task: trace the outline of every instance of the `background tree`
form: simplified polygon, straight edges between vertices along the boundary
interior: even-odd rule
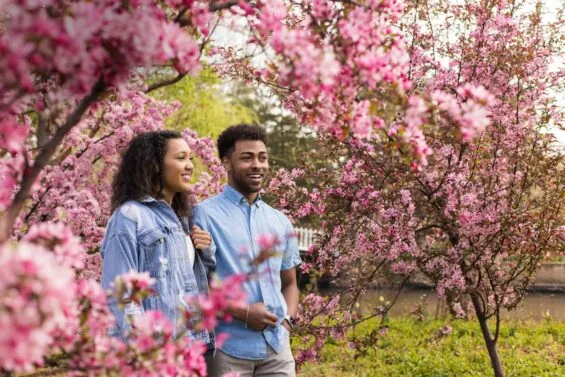
[[[542,23],[542,5],[525,9],[516,3],[476,1],[459,6],[440,1],[410,3],[401,23],[410,43],[410,78],[414,81],[413,93],[430,93],[432,106],[414,96],[407,100],[413,106],[404,114],[391,113],[389,104],[375,104],[374,112],[390,119],[392,130],[366,139],[324,136],[318,153],[334,159],[336,168],[319,171],[306,167],[300,175],[317,177],[317,182],[325,182],[319,191],[306,190],[292,181],[298,174],[283,173],[272,186],[279,189],[282,205],[294,216],[320,216],[321,234],[311,252],[315,258],[315,268],[333,276],[349,271],[341,291],[346,298],[340,309],[335,300],[312,297],[305,301],[306,321],[317,315],[335,314],[328,325],[310,327],[319,347],[324,336],[335,335],[328,328],[340,329],[349,321],[355,323],[361,319],[349,315],[361,293],[384,276],[402,283],[417,273],[431,280],[439,295],[448,299],[455,315],[465,317],[469,308],[479,322],[495,375],[505,375],[497,350],[502,309],[515,309],[547,254],[565,251],[565,221],[563,214],[565,191],[564,156],[554,148],[554,138],[548,131],[562,120],[562,110],[556,104],[555,91],[563,86],[563,75],[548,69],[562,50],[562,11],[554,22]],[[414,169],[402,161],[406,153],[390,135],[402,136],[406,129],[403,124],[422,125],[426,143],[432,150],[424,169]],[[460,107],[475,108],[477,102],[488,104],[489,122],[476,139],[469,139]],[[456,135],[442,132],[453,118],[464,125]],[[370,316],[381,316],[389,308],[382,304]],[[479,87],[471,88],[461,82],[487,86],[490,94]],[[460,106],[446,93],[453,92],[463,102]],[[314,357],[312,350],[307,350],[307,357]]]
[[[424,106],[435,111],[430,134],[461,134],[466,142],[486,126],[487,93],[471,84],[481,73],[477,64],[477,76],[461,75],[453,87],[441,87],[442,79],[435,79],[434,94],[409,92],[423,75],[413,74],[411,64],[426,67],[421,61],[410,61],[411,54],[401,30],[404,5],[397,1],[368,1],[364,2],[316,0],[297,3],[278,0],[262,2],[231,1],[119,1],[111,0],[79,1],[0,1],[0,212],[0,253],[4,268],[16,273],[0,277],[0,296],[11,298],[0,304],[0,320],[21,337],[11,337],[1,346],[5,349],[31,350],[21,360],[1,359],[0,369],[10,371],[30,370],[53,351],[79,348],[73,359],[97,362],[77,371],[115,375],[121,366],[140,367],[134,362],[148,350],[123,348],[118,360],[106,357],[112,341],[106,337],[107,318],[95,309],[103,306],[100,292],[91,293],[88,288],[96,285],[90,280],[57,280],[78,274],[70,265],[42,270],[29,256],[34,255],[47,266],[57,265],[47,254],[69,251],[73,248],[59,246],[72,238],[56,225],[41,222],[52,219],[78,225],[74,232],[82,236],[87,250],[93,248],[104,222],[103,189],[120,145],[124,145],[135,132],[161,126],[166,107],[149,99],[145,95],[197,73],[206,55],[222,61],[218,70],[251,82],[266,83],[282,96],[285,107],[296,115],[300,123],[314,127],[316,132],[343,140],[371,137],[378,129],[391,143],[386,152],[397,159],[400,152],[413,162],[413,168],[423,167],[431,151],[423,132],[429,126],[418,120]],[[213,31],[222,18],[246,24],[252,37],[248,42],[265,50],[267,66],[239,55],[237,50],[208,48]],[[203,175],[195,187],[195,198],[218,189],[223,172],[212,152],[213,144],[188,130],[185,134],[192,148],[211,166],[211,174]],[[191,347],[167,347],[168,342],[158,344],[156,349],[184,352],[181,358],[156,352],[174,364],[155,362],[164,371],[202,374],[202,350],[194,349],[194,355],[185,355]],[[148,315],[140,325],[143,335],[151,334],[162,340],[171,340],[159,318]],[[469,20],[489,12],[492,4],[486,1],[469,10]],[[156,70],[172,74],[146,85],[147,75]],[[45,285],[49,294],[35,294],[33,289],[50,280],[61,284]],[[24,240],[33,229],[31,221],[41,229],[33,238],[39,246]],[[68,286],[73,295],[60,296],[58,286]],[[147,281],[129,276],[129,283],[147,285]],[[485,55],[481,44],[476,47],[489,64],[494,56]],[[470,42],[477,40],[475,30],[468,28]],[[193,357],[199,361],[188,368],[183,363]],[[406,114],[407,122],[397,122],[399,115]],[[524,68],[536,73],[536,64]],[[84,326],[96,333],[81,332]],[[29,315],[21,316],[23,307]]]
[[[307,160],[314,147],[315,135],[313,131],[300,125],[293,114],[285,110],[280,100],[265,86],[260,87],[250,86],[236,80],[228,87],[230,96],[236,99],[245,107],[253,110],[257,117],[257,123],[265,127],[269,137],[270,166],[272,171],[276,171],[281,168],[291,169]]]
[[[178,102],[178,110],[164,122],[166,127],[180,131],[188,128],[203,136],[207,136],[215,140],[223,130],[232,125],[239,123],[257,123],[258,119],[254,109],[241,102],[237,96],[230,93],[225,83],[209,68],[205,68],[196,76],[186,76],[177,83],[160,88],[151,93],[154,98],[169,103]],[[151,81],[160,81],[159,77],[154,77]]]

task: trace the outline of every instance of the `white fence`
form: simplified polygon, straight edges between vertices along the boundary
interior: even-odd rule
[[[295,228],[295,232],[296,232],[298,238],[299,250],[301,252],[305,252],[309,249],[313,242],[314,238],[314,237],[317,233],[318,232],[314,229],[306,228]]]

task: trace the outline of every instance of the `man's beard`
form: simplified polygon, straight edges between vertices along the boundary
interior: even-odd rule
[[[256,186],[251,186],[246,180],[244,176],[233,176],[233,180],[239,192],[243,194],[249,194],[256,193],[262,190],[266,178],[264,174],[260,185]]]

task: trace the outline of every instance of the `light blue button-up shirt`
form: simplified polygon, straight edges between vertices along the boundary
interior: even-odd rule
[[[215,331],[218,333],[227,333],[229,337],[220,349],[230,356],[251,360],[259,360],[266,359],[268,345],[279,354],[289,333],[281,324],[287,312],[287,306],[281,290],[280,271],[296,267],[301,261],[296,238],[291,224],[287,217],[258,198],[251,206],[242,195],[230,186],[226,185],[223,192],[202,202],[194,210],[193,223],[210,233],[214,241],[211,248],[215,256],[215,270],[220,278],[240,273],[255,272],[249,262],[257,256],[260,250],[257,240],[260,235],[271,234],[283,241],[274,248],[279,252],[278,256],[270,258],[258,266],[256,277],[244,283],[244,287],[248,295],[248,303],[263,302],[268,310],[279,318],[278,325],[261,331],[246,328],[243,321],[221,322]]]

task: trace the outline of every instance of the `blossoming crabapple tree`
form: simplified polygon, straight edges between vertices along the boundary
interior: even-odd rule
[[[120,149],[137,133],[163,127],[163,120],[174,108],[149,99],[143,94],[170,82],[159,82],[148,87],[141,78],[150,67],[167,65],[178,72],[179,77],[196,71],[215,12],[234,4],[198,1],[161,3],[146,1],[123,2],[105,1],[72,2],[49,1],[1,1],[0,46],[0,172],[2,188],[0,195],[0,232],[2,265],[12,273],[3,275],[0,291],[5,298],[0,307],[0,320],[6,336],[1,339],[0,370],[8,372],[31,371],[53,352],[64,352],[71,361],[71,369],[82,374],[135,375],[205,375],[203,348],[180,339],[172,339],[172,331],[158,314],[147,313],[133,324],[131,339],[140,339],[124,345],[106,335],[112,320],[106,308],[106,295],[92,278],[97,278],[97,255],[85,261],[86,250],[95,251],[109,214],[109,177],[117,161]],[[214,156],[212,142],[187,131],[185,135],[192,148],[211,169],[195,186],[194,197],[201,197],[217,191],[222,173]],[[233,295],[241,284],[234,278],[228,292],[223,285],[212,289],[206,306],[214,317],[228,305],[236,305],[242,298]],[[214,321],[204,318],[203,326]]]
[[[424,167],[432,150],[423,134],[427,125],[422,119],[433,112],[436,122],[429,127],[441,134],[460,134],[466,142],[487,125],[485,108],[490,98],[486,91],[474,85],[474,77],[462,76],[453,89],[437,85],[433,93],[417,89],[413,67],[414,48],[408,45],[402,31],[403,14],[411,8],[398,0],[337,1],[315,0],[298,3],[279,1],[188,1],[173,0],[158,2],[146,0],[124,1],[5,0],[0,2],[0,173],[2,177],[0,197],[0,241],[5,262],[29,266],[24,249],[32,247],[23,241],[32,223],[54,220],[67,223],[82,239],[84,250],[94,250],[108,213],[107,194],[108,178],[120,147],[135,133],[159,127],[171,109],[144,97],[144,93],[177,81],[197,70],[204,55],[216,51],[224,58],[222,71],[252,81],[268,84],[284,96],[286,105],[305,123],[335,140],[371,140],[379,129],[383,140],[391,140],[391,148],[383,152],[396,160],[400,151],[413,162],[413,168]],[[70,321],[80,310],[79,304],[86,308],[98,307],[87,294],[77,293],[86,283],[79,282],[70,289],[76,293],[51,302],[48,312],[37,315],[44,305],[30,306],[32,313],[42,320],[52,315],[58,319],[47,322],[33,360],[2,362],[1,369],[17,371],[37,365],[53,343],[45,334],[56,328],[63,312]],[[255,66],[232,50],[208,49],[209,37],[219,16],[244,20],[253,36],[250,42],[263,48],[270,63],[265,66]],[[40,278],[32,269],[23,268],[23,277],[1,286],[17,299],[31,299],[24,283],[29,276]],[[154,68],[165,67],[176,73],[168,79],[146,86],[144,76]],[[196,187],[198,196],[216,188],[222,168],[218,167]],[[202,141],[187,133],[193,146],[212,162],[210,141]],[[2,307],[2,320],[10,324],[17,312],[10,307]],[[53,250],[59,239],[53,235],[53,242],[43,242],[34,252]],[[32,321],[20,333],[31,334],[43,324]],[[97,360],[108,360],[106,347],[97,348],[88,342],[90,349],[105,355]],[[19,347],[26,348],[33,337],[16,338]],[[142,323],[161,325],[159,317],[153,317]],[[386,114],[406,114],[404,122]],[[80,317],[92,328],[97,328],[93,322]],[[62,233],[57,227],[46,230]]]
[[[310,252],[314,263],[303,265],[343,280],[343,294],[347,297],[339,308],[339,300],[309,296],[302,313],[312,316],[334,314],[333,326],[312,326],[318,347],[324,344],[323,337],[335,334],[344,324],[363,320],[349,314],[360,294],[385,275],[403,281],[416,275],[429,278],[440,296],[447,298],[455,315],[464,317],[469,309],[479,322],[495,375],[505,375],[497,349],[502,309],[515,309],[546,256],[565,251],[565,163],[563,154],[556,149],[551,127],[562,127],[563,110],[556,101],[556,93],[563,89],[563,69],[552,70],[551,66],[563,51],[563,10],[558,11],[554,21],[544,21],[542,5],[525,9],[515,2],[466,1],[462,6],[445,1],[409,3],[399,22],[408,43],[408,79],[413,83],[408,92],[408,111],[400,112],[388,102],[375,104],[374,113],[388,118],[389,130],[364,138],[322,134],[318,153],[335,162],[325,169],[305,169],[281,173],[270,184],[289,215],[299,218],[310,216],[318,219],[320,234]],[[405,134],[407,126],[419,129],[430,151],[425,168],[413,169],[402,159],[408,153],[397,145],[397,138]],[[305,177],[320,182],[319,188],[308,190],[296,184],[297,179]],[[377,307],[371,316],[383,314],[387,307]],[[304,358],[315,358],[315,350],[307,349]],[[429,95],[431,104],[413,94]],[[458,124],[458,134],[444,132]],[[479,130],[475,138],[469,136]]]

